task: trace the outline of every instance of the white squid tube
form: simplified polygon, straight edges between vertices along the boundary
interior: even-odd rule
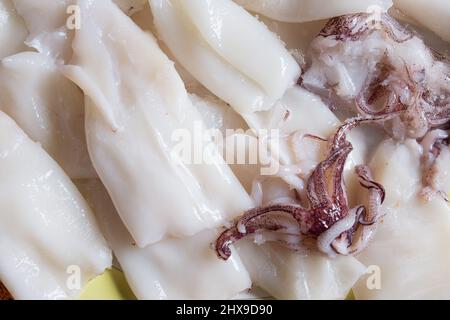
[[[320,98],[299,86],[287,90],[283,97],[274,106],[272,110],[252,113],[243,117],[252,128],[269,130],[273,129],[279,131],[279,143],[275,145],[274,161],[279,161],[279,166],[297,166],[304,169],[323,160],[327,153],[327,143],[310,137],[302,137],[306,135],[312,135],[324,139],[330,139],[341,124],[339,120]],[[351,204],[355,199],[355,192],[360,184],[353,171],[355,165],[364,163],[367,158],[371,145],[376,144],[381,134],[370,132],[369,138],[358,128],[349,133],[349,139],[355,148],[347,160],[344,174],[347,181],[347,187]],[[288,183],[292,183],[288,175],[282,178]],[[309,173],[304,170],[301,175],[305,176]],[[267,162],[261,164],[267,167]]]
[[[14,121],[4,114],[0,113],[0,199],[0,279],[15,299],[63,299],[76,298],[89,280],[95,277],[111,266],[112,258],[111,252],[98,228],[94,217],[88,205],[71,181],[62,170],[45,152],[38,144],[30,140]]]
[[[35,52],[23,52],[0,60],[0,109],[12,117],[31,139],[42,144],[43,148],[51,155],[72,179],[89,178],[97,177],[88,154],[84,126],[84,99],[82,91],[73,83],[62,75],[53,60],[44,54]]]
[[[394,6],[400,10],[400,11],[435,33],[444,40],[450,42],[450,8],[448,0],[394,0]]]
[[[187,69],[204,85],[217,95],[232,105],[246,119],[250,126],[256,129],[281,129],[281,133],[290,134],[299,129],[303,128],[309,133],[321,135],[327,138],[339,124],[338,120],[318,98],[298,87],[289,90],[284,94],[283,98],[267,111],[257,112],[258,108],[250,108],[242,109],[236,108],[236,104],[218,94],[219,90],[211,87],[209,82],[202,79],[201,67],[194,67],[192,61],[196,61],[202,66],[204,71],[209,70],[199,63],[209,63],[217,61],[206,55],[213,50],[204,50],[204,44],[212,39],[211,32],[205,37],[209,39],[195,42],[194,36],[186,31],[193,29],[185,27],[191,25],[182,14],[184,9],[170,1],[173,7],[168,6],[169,1],[150,1],[157,27],[162,38],[182,65]],[[357,260],[351,257],[344,257],[335,262],[319,255],[313,258],[301,256],[288,250],[283,250],[279,260],[274,257],[280,249],[269,244],[260,246],[244,241],[238,244],[242,251],[242,258],[255,284],[263,288],[275,296],[282,298],[298,299],[303,298],[344,298],[349,290],[365,269]],[[295,161],[287,145],[281,151],[282,162],[287,164]],[[211,26],[207,28],[206,20],[201,20],[203,33],[215,30]],[[290,110],[288,120],[284,123],[285,107]],[[306,272],[298,269],[303,266],[310,266]],[[310,285],[314,288],[310,292],[303,290]],[[300,275],[304,277],[302,281],[295,281]],[[240,172],[239,168],[235,165],[235,172]],[[324,121],[317,124],[317,119]],[[325,289],[328,285],[333,288]],[[247,87],[240,87],[248,91]],[[224,81],[231,82],[229,78]],[[156,3],[161,6],[156,8]],[[327,280],[317,281],[322,278]],[[198,21],[196,26],[201,25]],[[238,48],[244,46],[240,44]]]
[[[109,0],[79,1],[83,26],[76,34],[73,43],[74,53],[73,66],[66,67],[65,74],[82,88],[87,96],[86,115],[86,126],[89,151],[95,167],[111,196],[122,219],[139,246],[143,247],[169,236],[192,236],[204,229],[216,227],[229,220],[252,206],[250,198],[223,159],[213,146],[205,150],[200,164],[187,164],[172,153],[179,143],[173,140],[173,134],[177,132],[192,137],[195,127],[203,132],[203,123],[197,111],[192,105],[182,82],[170,61],[159,48],[154,38],[140,29]]]
[[[248,240],[244,240],[237,245],[239,254],[252,279],[253,283],[278,299],[296,300],[345,299],[356,282],[366,271],[366,267],[353,257],[339,257],[331,259],[320,253],[314,252],[306,254],[291,251],[275,243],[269,243],[257,245]]]
[[[93,209],[102,229],[116,256],[131,288],[137,298],[145,300],[178,299],[228,299],[245,290],[251,286],[250,278],[237,253],[233,250],[233,254],[229,261],[223,261],[218,259],[211,245],[217,237],[217,232],[213,230],[205,230],[193,236],[180,239],[167,239],[144,248],[139,248],[133,245],[133,240],[121,221],[105,189],[100,181],[95,179],[76,182]]]
[[[230,1],[222,0],[195,0],[191,1],[171,0],[150,0],[155,24],[159,35],[182,66],[186,68],[196,79],[217,96],[228,103],[240,113],[249,113],[259,110],[266,110],[271,108],[274,102],[284,94],[285,90],[296,82],[300,74],[300,68],[293,58],[284,47],[281,41],[261,23],[239,6]]]

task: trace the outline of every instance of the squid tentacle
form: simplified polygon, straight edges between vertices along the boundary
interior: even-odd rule
[[[385,190],[383,186],[373,180],[370,170],[367,166],[356,166],[355,171],[358,176],[361,186],[369,190],[368,203],[369,201],[368,208],[360,207],[358,214],[355,215],[355,226],[343,233],[332,242],[331,246],[336,252],[342,255],[352,255],[357,254],[365,248],[373,237],[383,215],[381,211],[381,206],[385,199]]]
[[[307,198],[309,205],[309,210],[299,205],[271,205],[264,207],[258,207],[245,213],[228,229],[223,232],[216,241],[216,254],[222,259],[227,260],[231,254],[231,245],[245,237],[268,235],[269,241],[277,241],[290,248],[299,248],[303,238],[312,238],[317,240],[317,247],[322,251],[331,255],[332,248],[337,247],[336,252],[346,254],[345,240],[351,244],[351,239],[362,214],[366,212],[363,205],[349,210],[344,184],[343,172],[346,161],[353,149],[352,144],[346,138],[347,132],[360,124],[377,122],[384,119],[390,115],[385,115],[377,117],[350,119],[339,128],[331,140],[329,153],[325,160],[319,163],[309,178],[307,184]],[[357,172],[362,186],[369,189],[374,200],[369,205],[369,211],[374,214],[374,209],[377,204],[375,197],[383,202],[385,194],[383,187],[371,179],[370,173],[366,167],[358,167]],[[331,181],[328,183],[328,173],[331,169]],[[369,222],[364,226],[369,228]],[[326,186],[332,187],[330,191]],[[341,240],[335,240],[339,236]]]
[[[301,230],[307,228],[304,226],[308,212],[299,206],[287,205],[273,205],[266,207],[253,209],[247,212],[235,222],[233,226],[222,233],[218,238],[216,242],[216,253],[221,259],[226,260],[231,256],[231,250],[230,246],[245,237],[264,231],[287,231],[296,227],[286,223],[280,223],[280,215],[287,215],[294,219],[297,224],[297,229]]]
[[[430,131],[423,139],[421,143],[423,149],[422,164],[422,169],[423,183],[424,187],[421,194],[425,199],[431,199],[433,195],[437,194],[441,196],[444,200],[448,202],[448,199],[445,191],[439,189],[436,182],[438,174],[437,162],[442,152],[442,148],[443,148],[449,145],[449,132],[438,129],[437,128],[436,130]]]

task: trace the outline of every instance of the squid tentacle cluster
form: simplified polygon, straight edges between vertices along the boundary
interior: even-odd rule
[[[382,216],[379,209],[385,198],[384,188],[372,178],[369,168],[365,166],[358,166],[355,170],[363,187],[369,190],[369,202],[368,209],[361,205],[353,209],[349,208],[344,182],[344,167],[347,159],[353,149],[352,145],[347,139],[348,132],[355,127],[364,123],[372,123],[381,121],[396,115],[384,115],[379,117],[359,118],[354,118],[347,121],[339,128],[330,141],[329,150],[326,159],[319,163],[311,174],[307,182],[306,193],[309,209],[299,205],[272,205],[255,208],[245,213],[218,237],[215,246],[216,252],[219,258],[226,260],[231,256],[230,246],[242,239],[249,236],[262,237],[267,241],[276,241],[293,250],[299,250],[304,247],[308,240],[314,240],[319,250],[331,256],[338,254],[347,255],[359,252],[366,246]]]
[[[396,117],[386,120],[382,124],[389,135],[396,140],[413,139],[426,142],[423,160],[423,175],[424,191],[422,195],[429,201],[432,194],[442,194],[446,199],[445,192],[437,189],[436,179],[437,173],[436,159],[440,156],[435,153],[448,145],[448,136],[443,139],[436,136],[436,131],[441,134],[450,128],[450,62],[446,57],[431,49],[416,35],[387,14],[382,14],[375,20],[367,13],[359,13],[332,18],[312,43],[313,53],[311,66],[302,77],[301,83],[307,88],[319,91],[324,88],[330,94],[329,90],[340,99],[353,107],[353,111],[363,117],[371,117],[397,113]],[[430,145],[432,137],[439,138]]]
[[[424,42],[411,31],[402,26],[393,18],[386,14],[382,14],[375,21],[367,12],[336,17],[330,20],[313,42],[312,47],[314,51],[312,65],[304,75],[301,84],[328,87],[328,82],[338,81],[331,89],[340,97],[355,105],[357,113],[362,116],[375,116],[402,111],[398,116],[386,124],[386,128],[393,137],[399,139],[411,138],[420,139],[433,129],[448,126],[450,121],[450,65],[447,59],[426,46]],[[335,80],[335,72],[325,72],[333,60],[335,71],[347,70],[351,85],[347,89],[345,84],[339,83],[343,78]],[[355,61],[359,69],[354,71]],[[352,88],[356,88],[356,92],[349,92]]]
[[[380,13],[379,17],[369,13],[356,13],[354,14],[349,14],[330,19],[322,30],[320,31],[319,36],[324,37],[332,37],[337,41],[355,41],[366,35],[381,29],[391,40],[400,43],[406,42],[414,36],[407,32],[396,20],[391,18],[387,13]]]

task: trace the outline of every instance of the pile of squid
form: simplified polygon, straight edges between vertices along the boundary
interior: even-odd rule
[[[354,168],[361,186],[368,190],[368,205],[349,208],[343,175],[346,160],[354,148],[347,138],[349,131],[357,126],[370,123],[378,125],[391,137],[396,140],[416,139],[422,144],[423,189],[422,196],[427,200],[436,195],[440,195],[447,201],[445,190],[440,190],[438,181],[439,171],[436,163],[443,149],[449,146],[450,104],[450,63],[445,57],[427,47],[420,38],[387,14],[376,17],[366,13],[341,16],[331,19],[312,43],[309,65],[299,81],[303,87],[321,96],[337,114],[347,118],[344,123],[328,141],[328,150],[326,158],[316,166],[307,180],[306,189],[307,207],[300,204],[277,204],[255,208],[245,213],[220,235],[215,244],[216,252],[219,258],[226,260],[231,256],[230,246],[245,237],[260,237],[267,241],[275,241],[293,250],[316,249],[331,257],[338,255],[352,255],[361,252],[368,244],[383,217],[381,207],[385,198],[385,191],[382,185],[374,181],[369,168],[361,165]]]

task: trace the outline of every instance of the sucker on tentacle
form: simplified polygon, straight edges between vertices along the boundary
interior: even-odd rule
[[[346,161],[353,148],[352,144],[347,140],[347,133],[356,126],[366,123],[376,123],[396,116],[396,114],[375,117],[350,119],[339,128],[330,141],[328,154],[325,160],[319,163],[307,181],[306,192],[309,208],[305,208],[300,205],[274,205],[255,208],[245,213],[235,222],[233,226],[222,233],[217,240],[215,246],[218,257],[227,261],[231,254],[230,246],[245,237],[252,236],[262,236],[269,231],[272,236],[267,240],[280,242],[285,246],[295,250],[300,250],[305,242],[304,239],[320,239],[318,246],[319,250],[331,255],[333,250],[341,254],[350,254],[360,251],[365,246],[381,216],[379,212],[379,207],[384,199],[384,190],[381,185],[373,181],[367,167],[357,167],[356,171],[363,187],[369,190],[369,206],[367,210],[361,206],[355,209],[349,210],[347,196],[345,190],[343,174]],[[334,231],[333,227],[341,225],[345,222],[343,226],[335,236],[328,241],[323,239],[329,230]],[[355,230],[361,231],[361,235],[357,235],[357,242],[353,247],[351,239]],[[360,217],[364,212],[364,221],[369,223],[359,224]],[[354,216],[346,223],[350,211]],[[340,240],[340,246],[344,249],[337,249]]]

